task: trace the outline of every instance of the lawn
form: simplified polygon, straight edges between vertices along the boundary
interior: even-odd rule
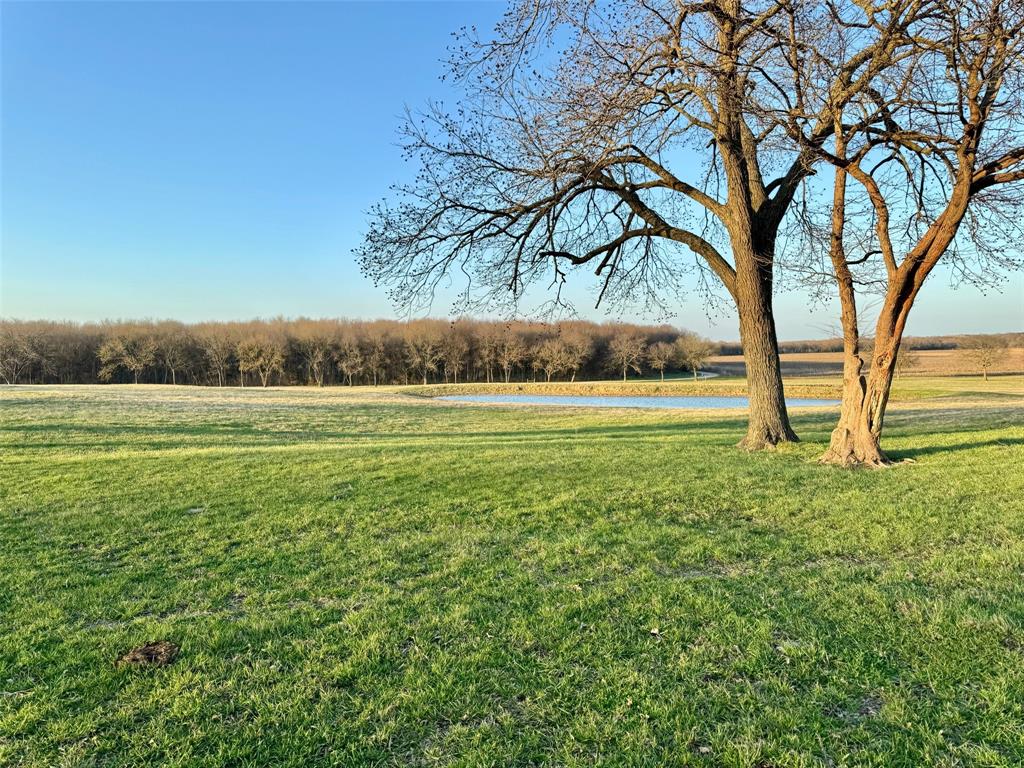
[[[0,766],[387,766],[426,765],[705,766],[1020,766],[1024,757],[1024,378],[906,380],[898,384],[884,445],[907,463],[885,471],[847,471],[817,465],[835,412],[795,411],[801,445],[750,456],[733,447],[743,434],[743,413],[555,409],[441,405],[397,389],[229,390],[144,386],[0,388]],[[116,664],[129,649],[159,639],[181,647],[167,667]],[[736,381],[701,382],[726,392]]]

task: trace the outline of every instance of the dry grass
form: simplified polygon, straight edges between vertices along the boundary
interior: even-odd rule
[[[979,370],[966,350],[914,350],[918,362],[903,374],[909,376],[944,376],[981,375]],[[819,353],[787,353],[781,355],[784,373],[789,376],[824,375],[841,371],[843,357],[841,352],[823,352]],[[1024,374],[1024,348],[1009,348],[1003,357],[990,371],[990,375]],[[712,358],[711,365],[732,374],[741,374],[743,369],[743,358],[739,355],[724,355]]]

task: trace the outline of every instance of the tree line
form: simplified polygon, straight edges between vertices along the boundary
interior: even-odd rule
[[[304,318],[187,324],[173,321],[84,323],[0,320],[0,381],[6,384],[158,383],[227,386],[401,384],[575,380],[648,373],[697,372],[719,348],[695,333],[666,326],[571,321],[555,323],[423,319],[408,321],[360,321]]]

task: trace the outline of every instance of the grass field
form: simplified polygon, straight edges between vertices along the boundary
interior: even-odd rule
[[[803,444],[751,456],[734,449],[743,432],[743,413],[597,410],[440,405],[400,390],[224,390],[147,386],[0,388],[0,766],[402,766],[406,765],[727,766],[1020,766],[1024,752],[1024,379],[914,379],[898,383],[884,445],[912,463],[883,471],[847,471],[816,465],[834,420],[834,411],[795,411]],[[178,657],[165,667],[117,665],[122,653],[155,639],[180,645]],[[724,392],[741,385],[723,378],[699,386]],[[688,382],[639,385],[683,392]],[[825,379],[801,381],[801,387],[835,387]]]

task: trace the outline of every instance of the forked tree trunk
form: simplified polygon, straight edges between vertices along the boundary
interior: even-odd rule
[[[859,340],[852,278],[843,261],[835,261],[842,312],[844,335],[844,391],[839,422],[831,437],[829,448],[821,458],[821,462],[846,466],[886,466],[892,463],[881,449],[880,443],[885,413],[897,362],[897,357],[909,314],[926,279],[955,236],[969,201],[969,175],[966,183],[958,184],[945,211],[930,227],[897,268],[893,263],[884,301],[877,320],[871,364],[866,376],[861,374],[862,361],[858,353]]]
[[[903,325],[898,316],[905,317],[908,306],[894,318],[891,311],[896,303],[891,296],[879,320],[870,366],[866,374],[862,372],[863,361],[859,353],[859,339],[855,337],[844,339],[844,372],[843,395],[839,421],[831,436],[829,448],[821,458],[821,462],[850,467],[855,466],[881,467],[889,465],[891,461],[882,450],[880,443],[886,409],[896,366]]]
[[[798,439],[789,422],[785,401],[775,325],[772,309],[771,263],[766,259],[761,262],[737,269],[735,297],[740,321],[740,333],[745,363],[749,405],[749,420],[747,434],[738,446],[747,450],[759,450]]]
[[[874,356],[867,376],[861,374],[862,361],[859,357],[846,355],[844,361],[844,385],[842,405],[838,425],[832,433],[829,448],[822,457],[821,462],[846,466],[862,466],[881,467],[892,463],[881,449],[880,441],[886,407],[894,370],[894,361],[887,364],[884,357]]]

